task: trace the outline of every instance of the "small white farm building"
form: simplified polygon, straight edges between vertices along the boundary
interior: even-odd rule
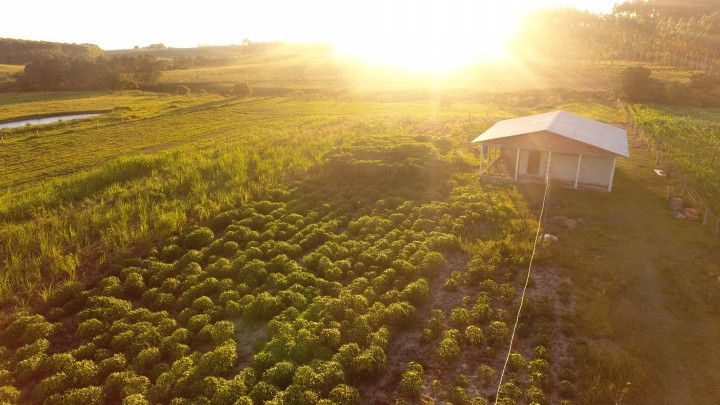
[[[617,157],[629,157],[627,134],[624,129],[563,111],[557,111],[541,114],[499,121],[471,142],[482,145],[480,175],[518,181],[544,180],[547,169],[550,178],[575,188],[581,187],[596,188],[611,191],[614,175]]]

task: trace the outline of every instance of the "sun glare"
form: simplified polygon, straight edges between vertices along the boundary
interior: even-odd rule
[[[369,26],[366,31],[341,33],[335,41],[340,55],[362,58],[372,64],[413,70],[434,72],[452,70],[478,62],[502,59],[507,57],[507,43],[517,26],[523,10],[513,2],[507,4],[492,2],[451,2],[455,7],[440,7],[439,3],[407,2],[398,4],[394,2],[381,8],[382,14],[378,20],[376,15],[374,20],[380,22],[375,26]]]

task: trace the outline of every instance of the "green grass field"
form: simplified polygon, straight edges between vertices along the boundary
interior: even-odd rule
[[[409,97],[412,78],[400,86],[369,77],[362,94],[337,97],[320,94],[237,99],[208,95],[174,96],[149,93],[36,93],[0,95],[0,120],[23,116],[93,110],[110,110],[101,118],[1,132],[0,159],[0,297],[4,304],[0,324],[0,401],[28,403],[167,401],[173,398],[220,403],[261,403],[265,400],[352,403],[431,400],[478,404],[493,398],[524,275],[538,209],[538,186],[491,185],[476,179],[477,156],[467,142],[498,119],[561,109],[624,126],[626,108],[603,96],[606,68],[593,67],[596,76],[554,67],[516,78],[516,89],[561,87],[582,95],[544,93],[477,102],[444,83],[450,101],[422,88]],[[718,243],[694,223],[677,221],[667,206],[664,180],[654,175],[649,147],[632,138],[630,159],[620,161],[612,194],[552,188],[549,214],[583,219],[576,230],[551,229],[561,238],[557,247],[541,252],[501,396],[511,403],[614,403],[710,403],[717,397],[717,348],[712,344],[720,338],[717,288]],[[293,61],[265,61],[250,69],[208,75],[209,81],[247,80],[269,86],[293,85],[284,74],[294,68]],[[495,72],[467,87],[481,92],[507,89],[511,80]],[[710,123],[718,111],[693,109],[693,115]],[[677,110],[664,108],[665,122],[675,123]],[[696,140],[703,131],[680,131]],[[306,69],[307,77],[330,73]],[[665,143],[668,154],[675,154],[672,143]]]

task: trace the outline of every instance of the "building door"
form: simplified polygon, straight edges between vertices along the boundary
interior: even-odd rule
[[[540,163],[540,151],[536,150],[529,150],[526,169],[527,174],[536,176],[539,175]]]

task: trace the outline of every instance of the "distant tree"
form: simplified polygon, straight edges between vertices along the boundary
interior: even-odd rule
[[[248,83],[244,82],[240,82],[233,85],[231,94],[236,97],[241,98],[247,97],[251,95],[252,94],[252,90]]]
[[[621,81],[623,94],[630,102],[655,102],[662,101],[663,93],[663,86],[658,80],[651,78],[652,70],[642,67],[631,67],[624,70],[621,74]]]

